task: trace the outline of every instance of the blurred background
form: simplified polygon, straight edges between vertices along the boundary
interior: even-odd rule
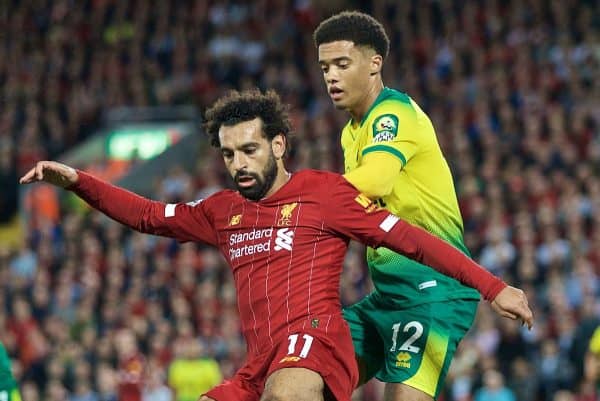
[[[454,176],[464,220],[467,244],[475,259],[511,284],[525,289],[537,320],[530,332],[511,321],[499,318],[482,302],[475,323],[455,356],[441,401],[590,401],[599,399],[600,334],[593,336],[600,323],[600,7],[598,1],[556,0],[412,0],[347,1],[273,0],[244,1],[224,0],[138,1],[112,0],[4,0],[0,2],[0,339],[8,350],[25,401],[190,401],[234,372],[245,358],[231,274],[218,253],[210,248],[134,233],[90,210],[75,198],[42,185],[20,189],[17,178],[40,159],[60,159],[158,200],[173,202],[200,199],[229,185],[219,154],[208,147],[200,129],[201,115],[210,103],[231,88],[275,88],[292,107],[295,141],[289,164],[293,171],[306,167],[342,171],[339,133],[348,116],[332,108],[324,87],[311,34],[320,20],[346,8],[367,11],[384,23],[391,40],[391,51],[384,68],[385,84],[409,93],[431,117]],[[353,303],[371,290],[361,246],[350,247],[340,293],[345,304]],[[354,394],[357,401],[381,400],[381,384],[373,380]]]

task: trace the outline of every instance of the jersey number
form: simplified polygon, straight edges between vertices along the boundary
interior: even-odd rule
[[[306,358],[310,350],[313,341],[313,337],[305,333],[302,337],[304,339],[304,343],[298,357]],[[288,337],[289,341],[288,350],[288,355],[292,355],[295,354],[295,350],[298,339],[298,334],[293,334]]]
[[[417,353],[421,350],[418,346],[411,345],[422,336],[424,330],[422,324],[417,321],[411,321],[406,324],[403,329],[403,332],[407,333],[413,329],[414,329],[413,334],[397,349],[400,351],[405,351]],[[398,334],[402,325],[399,323],[395,323],[392,327],[393,334],[392,335],[392,346],[390,351],[395,353],[397,344]]]

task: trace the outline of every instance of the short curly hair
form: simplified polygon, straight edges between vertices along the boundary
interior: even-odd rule
[[[216,101],[213,106],[205,112],[204,127],[210,139],[211,146],[220,147],[219,132],[221,126],[232,126],[242,122],[250,121],[258,117],[262,120],[264,133],[267,139],[272,140],[276,135],[281,134],[287,139],[291,133],[291,125],[288,113],[288,106],[283,103],[276,91],[270,90],[263,93],[258,89],[249,89],[241,92],[233,90]],[[289,139],[286,143],[286,151],[288,146]]]
[[[388,55],[390,43],[388,37],[382,24],[370,15],[357,11],[343,11],[328,18],[320,23],[313,33],[313,38],[317,49],[321,44],[344,40],[353,42],[356,46],[365,46],[371,48],[385,59]]]

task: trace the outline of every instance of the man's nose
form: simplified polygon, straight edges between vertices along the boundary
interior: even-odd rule
[[[332,73],[333,69],[331,69],[326,73],[325,78],[326,82],[330,84],[334,84],[338,82],[338,77],[337,73],[333,72]]]
[[[338,82],[339,78],[337,70],[334,66],[330,66],[324,74],[325,80],[327,83],[332,84]]]
[[[247,165],[247,159],[243,153],[241,152],[235,152],[234,155],[233,159],[232,164],[233,169],[237,172],[238,171],[246,169]]]

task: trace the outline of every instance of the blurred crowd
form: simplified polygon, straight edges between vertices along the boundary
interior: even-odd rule
[[[296,135],[289,165],[342,171],[339,133],[347,116],[331,107],[316,60],[311,32],[321,19],[343,9],[362,9],[384,22],[393,46],[384,68],[384,83],[413,97],[432,118],[441,145],[452,168],[465,224],[466,242],[475,259],[508,282],[525,289],[537,319],[533,331],[524,330],[517,322],[498,318],[484,302],[473,327],[455,357],[442,398],[448,401],[590,401],[600,399],[595,354],[587,346],[600,321],[600,9],[597,0],[530,0],[328,1],[326,6],[307,0],[214,1],[6,0],[0,6],[0,228],[18,225],[18,177],[37,160],[56,157],[94,132],[107,109],[120,106],[195,104],[201,111],[229,88],[275,88],[290,105]],[[0,337],[12,358],[24,400],[73,401],[187,401],[231,375],[244,359],[246,349],[240,333],[231,274],[218,253],[199,244],[184,244],[132,232],[94,212],[63,209],[57,219],[38,219],[27,227],[15,249],[0,241]],[[199,199],[227,185],[219,155],[209,150],[199,156],[196,171],[171,170],[156,184],[155,199],[171,202]],[[340,293],[345,304],[355,302],[371,289],[360,246],[350,247]],[[381,387],[373,381],[355,395],[357,400],[375,400]]]

